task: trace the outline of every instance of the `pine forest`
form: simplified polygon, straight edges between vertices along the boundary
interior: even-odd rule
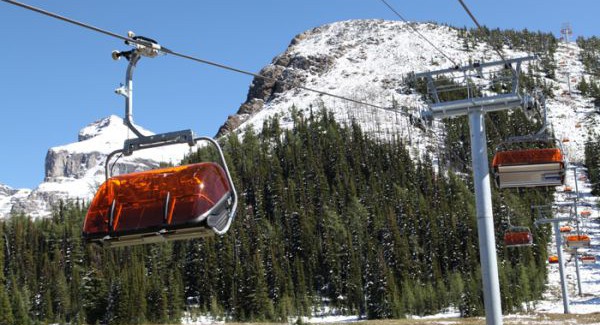
[[[447,120],[448,140],[445,148],[437,148],[437,161],[428,153],[416,160],[410,155],[410,145],[400,140],[380,141],[366,135],[357,124],[338,124],[325,107],[311,108],[308,115],[292,112],[294,128],[284,129],[272,118],[258,133],[248,129],[240,136],[232,135],[222,140],[241,201],[233,227],[225,236],[112,249],[82,243],[81,230],[87,202],[63,204],[56,206],[52,218],[33,220],[22,214],[0,222],[0,324],[21,324],[47,323],[100,324],[179,323],[184,312],[237,321],[285,321],[326,308],[341,314],[358,314],[370,319],[400,318],[406,315],[425,315],[455,306],[463,316],[483,315],[483,306],[474,202],[468,168],[468,140],[468,131],[459,120]],[[552,189],[505,190],[500,193],[494,189],[493,196],[500,283],[504,312],[528,309],[533,300],[540,298],[546,278],[546,247],[550,237],[549,228],[533,228],[530,204],[548,204]],[[532,227],[536,245],[523,248],[507,248],[499,241],[510,223]],[[495,113],[489,115],[502,132],[531,132],[537,128],[519,114]],[[214,159],[214,152],[201,150],[187,158],[186,163]],[[489,153],[505,135],[489,129]],[[587,147],[598,157],[598,138]],[[591,159],[588,164],[598,166],[598,161]]]

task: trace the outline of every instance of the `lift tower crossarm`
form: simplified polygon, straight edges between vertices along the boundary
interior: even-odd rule
[[[429,111],[423,112],[423,118],[438,118],[468,115],[469,120],[473,176],[476,204],[477,223],[479,242],[484,301],[487,325],[502,325],[502,314],[494,229],[488,159],[484,117],[486,112],[511,109],[522,106],[526,111],[532,108],[534,103],[532,97],[519,94],[518,79],[522,62],[534,60],[532,56],[501,61],[482,63],[474,63],[466,66],[420,73],[413,75],[417,78],[427,78],[428,92],[434,102],[429,105]],[[473,87],[473,80],[477,79],[481,85],[485,79],[484,68],[489,71],[494,68],[499,71],[500,76],[509,70],[512,84],[507,93],[484,96],[474,96]],[[436,79],[446,74],[452,74],[460,71],[463,76],[463,84],[453,85],[452,90],[461,89],[466,90],[467,98],[451,101],[441,101],[438,93],[444,90],[436,87],[435,83]],[[453,75],[445,80],[455,80]],[[512,63],[516,63],[514,68]]]

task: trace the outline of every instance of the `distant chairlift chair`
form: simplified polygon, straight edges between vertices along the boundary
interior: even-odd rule
[[[506,247],[512,247],[531,246],[533,243],[533,235],[528,227],[522,227],[512,226],[504,233],[504,243]]]
[[[580,259],[583,264],[592,264],[596,263],[596,257],[593,255],[584,255],[580,257]]]
[[[206,137],[195,138],[191,130],[186,130],[147,136],[142,135],[135,127],[131,119],[132,97],[132,71],[141,56],[155,57],[161,47],[151,39],[134,36],[131,32],[130,37],[137,42],[127,42],[135,49],[125,52],[113,52],[113,58],[126,57],[129,62],[126,76],[127,88],[121,88],[117,91],[126,97],[126,114],[125,123],[138,137],[126,140],[123,149],[112,152],[107,158],[105,166],[106,181],[99,188],[87,212],[83,227],[83,236],[86,241],[111,246],[121,246],[192,238],[226,233],[234,217],[237,204],[237,195],[220,146],[214,139]],[[193,146],[200,141],[205,141],[216,148],[221,163],[205,162],[133,173],[111,177],[109,165],[111,158],[118,154],[127,156],[138,150],[183,143]]]
[[[589,236],[587,235],[571,235],[566,237],[566,245],[571,248],[590,247],[591,245],[591,241]]]

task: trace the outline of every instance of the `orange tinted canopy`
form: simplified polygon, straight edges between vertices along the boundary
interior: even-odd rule
[[[210,228],[206,222],[208,215],[212,213],[215,208],[223,206],[230,194],[230,189],[226,174],[217,163],[208,162],[175,167],[165,168],[116,176],[109,179],[100,186],[88,210],[83,227],[83,237],[88,240],[102,240],[108,238],[117,238],[124,235],[153,233],[190,228]]]
[[[548,262],[551,264],[555,264],[558,263],[559,259],[558,261],[558,256],[554,255],[553,255],[548,258]]]
[[[505,165],[530,165],[534,164],[557,163],[563,164],[563,155],[559,148],[546,148],[544,149],[532,149],[520,150],[500,151],[495,154],[492,164],[494,168]]]
[[[585,211],[581,211],[580,214],[583,217],[587,217],[591,216],[591,211],[587,210],[583,210]]]

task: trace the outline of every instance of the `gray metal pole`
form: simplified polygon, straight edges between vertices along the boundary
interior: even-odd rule
[[[578,189],[576,166],[573,169],[574,174],[575,190],[574,209],[577,228],[577,235],[581,236],[579,224],[580,223],[578,211],[577,206],[579,194]],[[575,248],[575,261],[577,280],[578,290],[578,294],[581,298],[582,294],[582,290],[580,273],[578,248]]]
[[[478,234],[479,239],[480,257],[483,285],[484,301],[487,325],[502,325],[501,301],[495,243],[495,237],[493,219],[488,157],[487,150],[487,143],[485,129],[484,113],[480,110],[473,110],[468,113],[469,119],[474,187],[475,191]]]
[[[561,286],[563,299],[563,307],[565,315],[570,313],[569,308],[569,300],[565,275],[564,269],[562,249],[562,243],[560,231],[559,222],[555,221],[554,223],[553,221],[556,242],[557,248],[557,252],[559,263],[559,270],[561,282]]]

